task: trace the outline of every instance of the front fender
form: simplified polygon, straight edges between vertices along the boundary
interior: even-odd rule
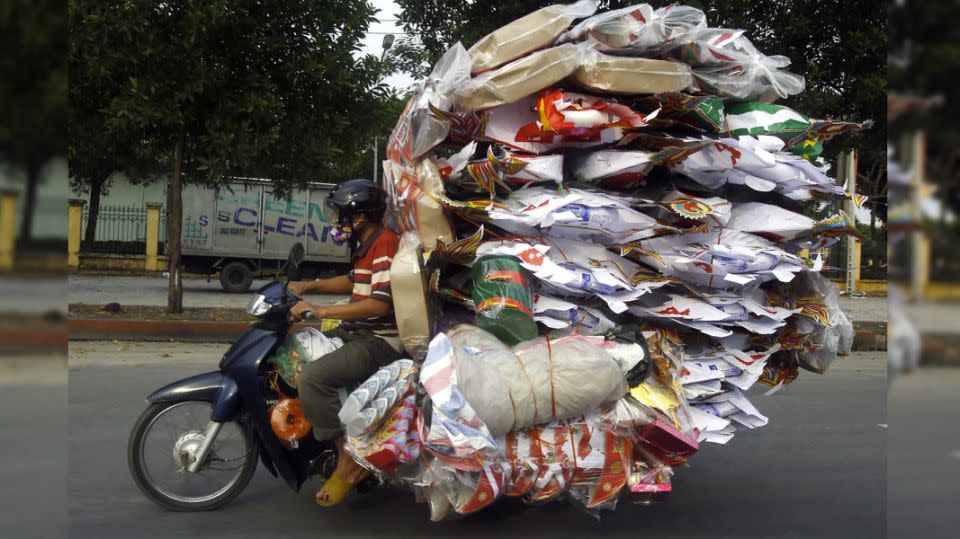
[[[196,375],[167,385],[157,390],[148,396],[147,400],[152,403],[196,400],[208,402],[214,406],[211,415],[211,421],[223,422],[235,420],[241,408],[241,403],[238,384],[230,377],[225,375],[221,372],[216,371]]]

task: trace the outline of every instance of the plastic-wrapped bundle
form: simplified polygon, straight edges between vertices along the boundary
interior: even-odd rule
[[[654,268],[662,274],[676,277],[688,283],[709,288],[742,288],[748,285],[753,286],[772,279],[787,283],[805,268],[801,259],[778,248],[772,243],[755,235],[727,229],[722,229],[703,233],[672,235],[635,242],[621,248],[625,253]]]
[[[511,351],[490,334],[474,326],[463,325],[435,337],[426,363],[440,360],[440,354],[448,353],[453,355],[459,391],[493,436],[503,436],[509,431],[587,412],[623,396],[629,388],[618,364],[602,347],[603,337],[568,336],[553,340],[542,337],[519,344]],[[425,364],[424,375],[428,372]]]
[[[458,42],[442,56],[427,79],[418,85],[389,138],[387,148],[387,156],[396,163],[411,166],[420,157],[446,138],[450,128],[449,124],[436,116],[430,109],[449,111],[452,105],[455,90],[470,80],[470,59],[462,45]]]
[[[394,314],[403,347],[415,360],[423,360],[429,342],[432,325],[427,293],[427,283],[422,256],[422,248],[415,233],[409,232],[403,235],[390,268],[390,275],[393,299]]]
[[[428,250],[432,249],[439,243],[451,243],[454,239],[454,232],[444,208],[438,199],[444,192],[441,178],[435,161],[429,156],[418,161],[415,167],[408,167],[392,161],[383,161],[384,178],[388,195],[397,212],[396,216],[402,232],[415,232],[419,237],[420,243]]]
[[[597,4],[595,0],[582,0],[572,4],[557,4],[545,7],[509,23],[482,38],[468,50],[472,64],[472,73],[476,74],[493,69],[527,55],[532,52],[545,47],[555,40],[574,20],[590,16],[596,12]]]
[[[595,53],[587,47],[581,45],[565,44],[535,52],[496,69],[479,75],[463,83],[456,91],[456,106],[467,111],[490,108],[518,101],[544,88],[551,87],[571,74],[581,65],[585,58]]]
[[[298,380],[303,366],[343,346],[342,338],[328,337],[314,327],[304,328],[293,335],[286,338],[284,342],[270,359],[270,363],[276,366],[278,373],[285,382],[292,387],[298,387]]]
[[[495,107],[483,112],[480,120],[475,123],[475,129],[469,135],[479,139],[492,141],[522,151],[535,154],[545,154],[555,150],[573,148],[585,148],[617,142],[623,137],[624,129],[617,125],[602,127],[602,123],[598,124],[591,124],[590,128],[566,134],[543,130],[540,115],[541,94],[527,96],[515,102]],[[458,122],[463,122],[462,118],[458,116]]]
[[[537,328],[533,318],[533,305],[529,273],[523,267],[518,258],[506,256],[490,255],[481,257],[474,262],[471,273],[474,282],[473,293],[473,300],[476,307],[476,322],[477,326],[492,333],[510,345],[534,338],[537,334]]]
[[[811,190],[827,196],[844,196],[844,191],[818,167],[801,157],[781,151],[785,145],[781,139],[769,136],[751,137],[744,136],[737,139],[722,138],[712,142],[684,159],[672,165],[672,169],[711,189],[717,189],[727,184],[744,185],[756,191],[781,193],[794,200],[812,200]]]
[[[606,317],[600,310],[580,305],[551,296],[540,294],[535,294],[534,301],[535,320],[549,328],[556,329],[570,328],[583,335],[603,335],[614,329],[615,324]]]
[[[579,181],[605,188],[620,189],[628,189],[636,187],[642,184],[654,166],[654,153],[640,150],[625,150],[605,149],[592,152],[578,154],[569,159],[574,178]]]
[[[518,187],[545,182],[561,184],[563,180],[563,154],[545,155],[534,155],[513,151],[498,145],[490,145],[485,159],[471,161],[466,167],[466,174],[459,175],[448,180],[469,192],[484,192],[493,197],[496,193],[498,185],[508,188]],[[470,181],[472,185],[463,185]]]
[[[595,137],[600,131],[614,127],[633,129],[641,128],[647,125],[647,120],[655,116],[656,112],[645,115],[633,110],[628,106],[611,100],[605,100],[598,97],[561,90],[545,90],[538,95],[537,108],[539,119],[537,123],[526,126],[522,132],[530,136],[546,136],[550,133],[581,138],[585,140]]]
[[[793,282],[779,287],[777,296],[771,298],[771,303],[781,303],[800,312],[791,319],[791,323],[778,334],[777,340],[783,349],[794,351],[797,355],[801,366],[808,370],[822,374],[826,371],[838,355],[849,354],[853,345],[854,330],[849,317],[844,313],[839,304],[839,289],[821,274],[814,272],[804,272]]]
[[[500,205],[490,208],[487,213],[492,222],[508,230],[523,234],[523,229],[512,225],[540,229],[556,237],[587,240],[599,240],[605,244],[634,241],[674,230],[670,227],[660,225],[657,220],[632,208],[619,198],[606,194],[571,188],[562,193],[546,188],[530,188],[514,193]]]
[[[698,89],[689,66],[681,63],[662,60],[613,56],[597,53],[594,58],[584,62],[572,75],[572,79],[578,87],[593,92],[626,95],[656,94],[668,92],[678,92]]]
[[[784,106],[758,102],[747,102],[726,106],[727,125],[731,135],[736,136],[748,135],[752,136],[769,135],[779,137],[785,142],[787,150],[813,162],[823,151],[822,142],[842,133],[854,132],[870,126],[871,122],[859,123],[829,120],[815,120]]]
[[[658,117],[652,122],[654,127],[662,129],[683,128],[713,134],[719,134],[727,131],[724,103],[720,97],[706,95],[694,96],[681,93],[667,93],[651,97],[634,100],[634,106],[642,110],[648,110],[659,109]]]
[[[795,311],[777,307],[769,307],[749,297],[750,291],[742,290],[725,295],[700,293],[698,297],[688,297],[683,295],[654,293],[641,298],[628,310],[632,314],[642,318],[667,320],[686,326],[713,337],[729,337],[734,329],[741,328],[760,335],[770,335],[775,333]]]
[[[581,22],[562,36],[558,41],[589,41],[595,43],[599,50],[610,51],[620,54],[640,54],[657,50],[664,45],[692,31],[707,27],[706,17],[702,11],[692,7],[672,4],[655,10],[648,4],[639,4],[634,6],[597,14]]]
[[[352,437],[347,437],[344,447],[349,454],[369,469],[375,469],[382,473],[391,474],[396,472],[400,466],[412,464],[419,458],[422,444],[415,428],[417,413],[414,394],[409,393],[386,413],[384,423],[373,432]]]
[[[668,52],[668,56],[691,65],[697,78],[709,93],[742,100],[753,100],[772,101],[779,97],[784,98],[801,93],[805,86],[803,77],[784,70],[791,62],[786,56],[767,56],[758,51],[746,36],[744,31],[714,28],[706,28],[684,35]]]
[[[543,237],[540,243],[510,242],[486,242],[477,249],[479,254],[496,254],[516,256],[523,261],[523,265],[539,279],[541,285],[564,296],[592,296],[604,301],[613,312],[620,313],[627,310],[627,303],[655,289],[665,285],[666,281],[640,279],[635,277],[639,269],[638,265],[609,251],[605,247],[594,243],[557,238]]]
[[[337,415],[345,428],[347,436],[356,437],[375,429],[388,413],[407,393],[411,386],[411,381],[417,370],[415,363],[408,359],[402,359],[393,362],[377,371],[350,394]]]
[[[731,203],[725,199],[718,197],[698,197],[674,189],[664,193],[659,197],[658,204],[660,211],[657,215],[658,220],[683,228],[691,225],[698,226],[702,224],[711,228],[728,226],[731,216]]]
[[[464,469],[441,458],[427,459],[415,482],[430,505],[432,520],[437,521],[447,516],[451,509],[462,514],[469,514],[489,505],[501,496],[521,497],[529,503],[544,503],[567,494],[589,510],[614,509],[618,495],[632,482],[641,483],[641,477],[633,477],[635,471],[650,468],[662,469],[664,465],[655,454],[669,454],[670,434],[656,430],[661,419],[628,397],[598,412],[512,431],[502,439],[497,452],[486,456],[477,469]],[[676,433],[691,444],[674,455],[674,462],[683,462],[697,447],[696,442]],[[663,484],[666,478],[655,481],[649,476],[645,483]],[[633,449],[638,442],[644,448],[640,454]]]

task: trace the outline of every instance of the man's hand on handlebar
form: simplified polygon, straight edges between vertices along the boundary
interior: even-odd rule
[[[290,310],[289,316],[291,321],[296,322],[310,318],[317,319],[323,318],[322,316],[320,308],[314,306],[304,301],[298,301]]]

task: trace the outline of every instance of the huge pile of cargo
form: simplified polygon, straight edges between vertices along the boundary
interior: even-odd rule
[[[701,10],[677,5],[654,9],[646,4],[597,14],[594,0],[543,8],[494,31],[467,50],[457,42],[420,83],[390,138],[384,173],[402,243],[391,273],[394,302],[403,343],[414,360],[377,374],[354,394],[340,416],[349,427],[348,450],[368,467],[415,488],[435,519],[474,512],[507,495],[538,502],[564,498],[592,510],[612,508],[623,491],[647,497],[670,490],[670,475],[706,442],[727,443],[738,430],[760,428],[768,421],[747,395],[776,390],[793,381],[801,369],[821,373],[852,345],[852,324],[837,306],[838,291],[801,252],[829,245],[852,228],[851,216],[841,213],[820,222],[801,214],[801,202],[827,203],[847,196],[819,157],[825,139],[864,124],[813,119],[772,102],[803,91],[803,78],[788,71],[789,59],[758,52],[743,30],[710,28]]]

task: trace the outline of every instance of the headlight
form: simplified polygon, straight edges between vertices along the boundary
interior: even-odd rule
[[[258,317],[264,315],[269,312],[272,306],[271,304],[267,302],[265,296],[261,295],[256,295],[250,302],[247,308],[247,312],[250,314]]]

